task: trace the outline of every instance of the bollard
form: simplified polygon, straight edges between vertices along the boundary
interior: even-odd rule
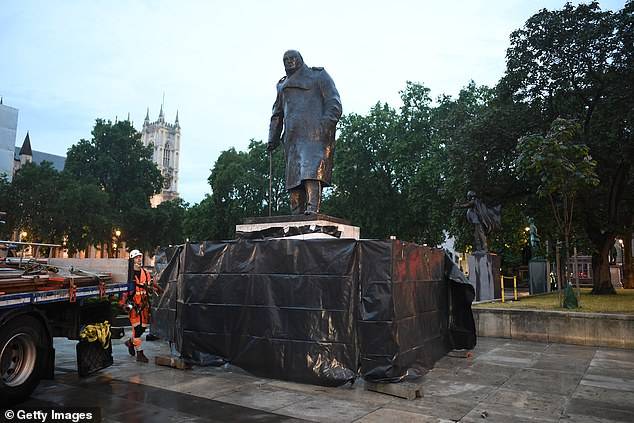
[[[501,276],[501,300],[503,304],[505,302],[504,285],[504,276]]]

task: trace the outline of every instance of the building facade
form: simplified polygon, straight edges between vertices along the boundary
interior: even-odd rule
[[[18,117],[18,109],[13,108],[3,104],[3,101],[0,97],[0,176],[3,175],[7,177],[10,182],[12,180],[14,167],[14,153],[16,140]]]
[[[149,113],[149,108],[148,108],[141,133],[142,133],[142,141],[145,146],[151,146],[153,149],[153,160],[157,165],[164,179],[164,185],[162,191],[151,198],[151,205],[154,207],[163,202],[173,200],[179,198],[178,189],[179,165],[181,130],[177,111],[175,121],[173,124],[166,122],[164,117],[163,106],[161,105],[158,121],[150,122]]]

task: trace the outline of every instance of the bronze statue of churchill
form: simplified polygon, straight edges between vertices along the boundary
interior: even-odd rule
[[[284,53],[283,59],[286,75],[277,83],[277,95],[273,108],[269,131],[268,148],[273,151],[281,142],[284,146],[286,166],[285,174],[286,180],[286,188],[290,194],[291,213],[296,214],[317,214],[320,210],[322,188],[330,185],[332,172],[336,125],[342,113],[340,97],[333,81],[326,71],[320,67],[308,67],[298,51],[290,50]]]

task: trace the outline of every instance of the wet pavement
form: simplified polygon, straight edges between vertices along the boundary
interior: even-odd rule
[[[555,344],[548,344],[493,338],[480,338],[472,359],[445,357],[422,379],[423,398],[407,400],[365,390],[362,379],[350,386],[331,388],[253,377],[237,369],[202,367],[182,371],[153,365],[153,356],[170,354],[165,342],[143,342],[151,364],[138,364],[119,340],[113,345],[114,365],[88,378],[79,378],[75,370],[75,342],[56,340],[56,380],[42,382],[29,401],[21,406],[99,406],[103,422],[282,422],[305,421],[336,422],[557,422],[600,423],[634,422],[634,351]]]

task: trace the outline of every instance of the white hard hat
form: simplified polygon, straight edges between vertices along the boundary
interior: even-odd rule
[[[143,254],[137,249],[135,249],[130,252],[129,257],[131,259],[133,259],[138,256],[143,256]]]

